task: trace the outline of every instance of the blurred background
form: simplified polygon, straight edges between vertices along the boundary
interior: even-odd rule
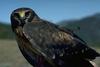
[[[10,22],[10,16],[11,12],[17,8],[23,7],[27,7],[31,8],[43,19],[47,20],[51,22],[72,30],[79,36],[89,44],[87,45],[93,48],[99,52],[100,52],[100,0],[2,0],[2,2],[0,2],[0,67],[31,67],[31,66],[24,58],[20,52],[16,42],[15,39],[14,35],[11,29]],[[100,67],[100,58],[96,58],[98,59],[94,60],[98,66],[99,67]]]

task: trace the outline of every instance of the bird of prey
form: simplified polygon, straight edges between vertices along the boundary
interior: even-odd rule
[[[80,38],[70,30],[59,26],[52,23],[48,21],[41,19],[32,9],[28,8],[19,8],[15,10],[14,10],[11,15],[11,23],[12,29],[15,34],[18,45],[23,55],[30,64],[35,67],[95,67],[88,61],[91,61],[95,59],[95,58],[100,56],[100,54],[93,49],[87,46],[87,43]]]

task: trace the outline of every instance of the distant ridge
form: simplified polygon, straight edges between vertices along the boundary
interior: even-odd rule
[[[66,28],[72,29],[76,34],[82,38],[89,44],[94,45],[92,46],[97,46],[97,44],[100,48],[100,13],[97,13],[97,14],[83,18],[79,20],[75,20],[67,21],[66,20],[59,23],[59,25],[60,25]]]

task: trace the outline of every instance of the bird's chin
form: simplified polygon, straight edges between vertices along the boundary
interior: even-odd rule
[[[24,21],[20,21],[20,22],[17,27],[18,29],[18,27],[22,27],[23,29],[23,27],[26,22]]]

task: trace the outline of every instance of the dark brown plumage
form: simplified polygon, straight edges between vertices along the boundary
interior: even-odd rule
[[[93,67],[93,66],[89,61],[94,59],[99,56],[100,56],[100,54],[96,52],[96,51],[91,48],[87,46],[85,42],[71,31],[69,29],[65,29],[58,26],[54,24],[44,20],[40,19],[32,9],[28,8],[20,8],[15,10],[14,10],[11,15],[11,24],[13,32],[15,33],[16,39],[18,43],[20,49],[23,55],[29,63],[35,67]]]

